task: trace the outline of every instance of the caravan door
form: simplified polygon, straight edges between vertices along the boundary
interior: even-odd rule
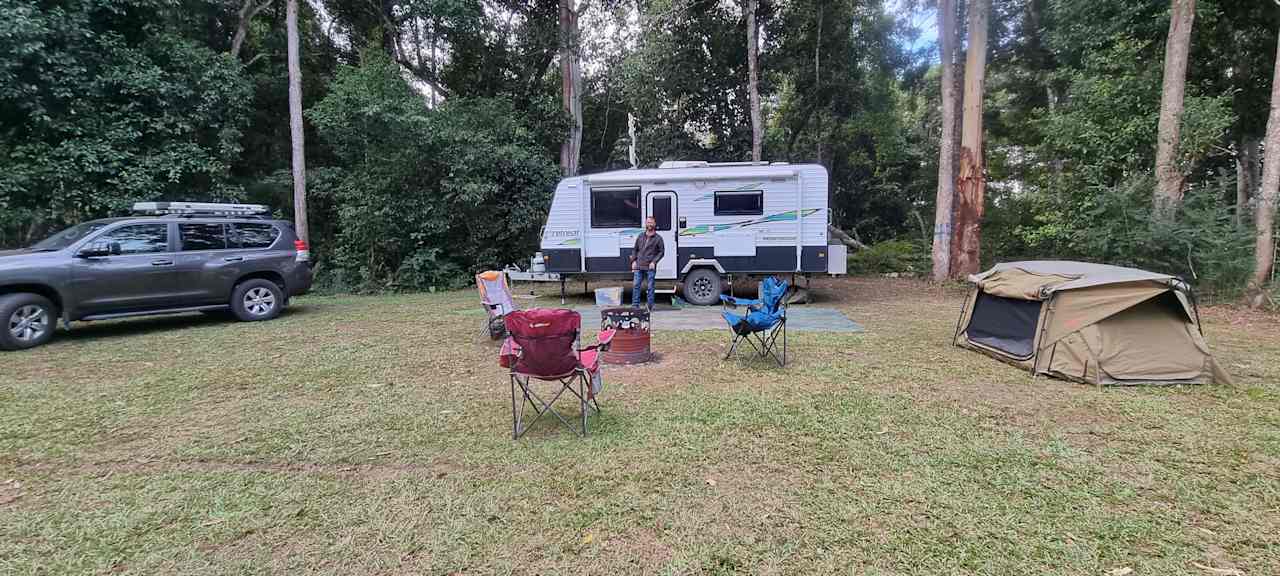
[[[666,191],[648,193],[646,202],[647,216],[655,218],[657,234],[662,237],[664,248],[664,257],[658,264],[656,272],[656,279],[675,279],[677,275],[677,264],[678,260],[677,239],[675,224],[678,218],[677,196],[674,192]]]

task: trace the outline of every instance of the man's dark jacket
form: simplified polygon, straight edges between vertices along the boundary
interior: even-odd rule
[[[663,257],[665,253],[664,243],[661,236],[657,234],[650,235],[643,233],[636,237],[633,256],[637,264],[637,269],[643,270],[648,269],[651,264],[660,261]]]

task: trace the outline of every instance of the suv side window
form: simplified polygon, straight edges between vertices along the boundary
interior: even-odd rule
[[[178,225],[182,244],[182,251],[220,250],[228,248],[223,224],[191,223],[181,223]]]
[[[154,224],[140,224],[128,225],[109,231],[97,238],[93,242],[118,243],[121,249],[121,254],[133,254],[160,253],[168,251],[168,223],[156,223]]]
[[[236,246],[242,248],[267,248],[274,244],[280,233],[274,225],[268,224],[246,223],[236,223],[232,225],[234,230],[232,243]]]

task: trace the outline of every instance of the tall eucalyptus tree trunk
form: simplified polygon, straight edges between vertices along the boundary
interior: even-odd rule
[[[936,207],[932,251],[932,276],[935,281],[943,281],[950,277],[953,221],[953,204],[956,180],[955,160],[957,95],[955,76],[955,56],[957,36],[956,23],[956,8],[954,0],[940,0],[938,11],[940,53],[942,70],[941,82],[942,118],[942,132],[940,144],[938,180],[936,196]]]
[[[759,49],[756,16],[758,5],[758,0],[748,0],[745,8],[747,27],[749,79],[748,86],[750,100],[750,111],[752,127],[752,160],[759,163],[762,159],[763,124],[758,83],[758,55]]]
[[[1260,307],[1267,302],[1266,290],[1274,271],[1275,255],[1275,216],[1280,190],[1280,44],[1278,44],[1272,83],[1270,110],[1265,139],[1266,156],[1263,163],[1264,168],[1255,215],[1256,235],[1254,274],[1249,286],[1250,306]]]
[[[1157,180],[1153,201],[1156,212],[1167,217],[1180,205],[1184,193],[1185,175],[1178,163],[1178,146],[1180,138],[1181,118],[1184,107],[1185,82],[1191,33],[1194,19],[1195,0],[1172,0],[1171,20],[1166,43],[1155,169]]]
[[[306,186],[304,129],[303,125],[298,23],[298,0],[288,0],[286,14],[287,42],[288,93],[290,121],[293,187],[294,196],[295,228],[299,239],[309,244],[306,202]]]
[[[564,176],[573,176],[578,174],[583,127],[583,114],[581,97],[582,85],[580,37],[578,26],[579,13],[574,0],[560,0],[560,40],[559,57],[562,76],[562,91],[564,111],[571,117],[570,129],[562,146],[561,155],[561,167]]]
[[[961,147],[956,195],[958,206],[952,249],[951,275],[959,279],[978,272],[980,265],[980,226],[984,211],[985,183],[983,140],[983,100],[990,0],[973,0],[968,7],[968,21],[969,41],[965,69]]]

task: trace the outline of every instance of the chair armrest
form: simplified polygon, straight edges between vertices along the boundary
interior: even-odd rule
[[[720,295],[721,302],[732,307],[745,306],[749,308],[753,308],[762,305],[762,301],[757,299],[742,299],[725,295]]]
[[[509,335],[504,341],[499,355],[500,359],[504,359],[508,363],[507,367],[511,373],[515,373],[515,367],[523,352],[522,348]]]
[[[599,331],[597,344],[585,347],[586,348],[579,348],[579,352],[591,350],[608,351],[611,346],[611,342],[616,334],[616,330],[612,329],[608,329],[600,332]]]

